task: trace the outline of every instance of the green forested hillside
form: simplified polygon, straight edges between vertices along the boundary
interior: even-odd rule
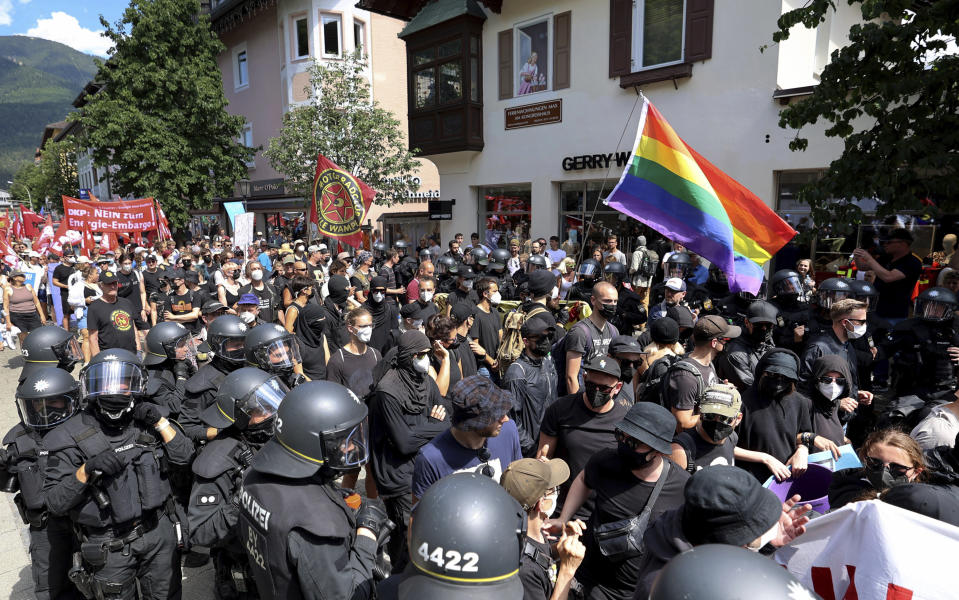
[[[0,36],[0,187],[5,187],[23,161],[32,160],[45,125],[63,120],[72,109],[71,103],[86,83],[92,79],[96,70],[93,58],[56,42],[22,36]]]

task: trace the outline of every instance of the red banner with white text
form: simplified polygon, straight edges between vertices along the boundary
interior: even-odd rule
[[[92,231],[103,232],[124,233],[157,229],[157,219],[153,199],[149,198],[130,201],[108,202],[85,201],[63,195],[64,219],[68,229],[80,232],[87,226]]]

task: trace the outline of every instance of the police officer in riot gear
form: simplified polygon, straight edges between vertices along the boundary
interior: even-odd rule
[[[247,325],[236,315],[224,315],[215,319],[207,328],[207,341],[213,356],[209,363],[204,365],[186,382],[184,399],[179,422],[187,436],[195,442],[201,442],[215,437],[216,431],[203,424],[200,416],[205,409],[212,404],[219,386],[227,374],[245,365],[245,355],[244,340],[248,330]]]
[[[413,254],[411,244],[405,240],[399,240],[393,245],[400,257],[399,261],[393,268],[396,279],[397,286],[405,288],[415,277],[418,269],[417,257]]]
[[[167,473],[168,465],[187,465],[193,454],[193,443],[162,415],[159,406],[145,402],[147,375],[137,356],[123,349],[107,349],[99,353],[80,372],[81,392],[87,406],[49,433],[43,442],[49,452],[44,489],[49,510],[56,515],[70,515],[81,543],[70,574],[77,587],[89,597],[133,599],[139,589],[141,598],[163,599],[180,596],[180,550],[186,532],[172,498]]]
[[[381,583],[377,590],[380,600],[394,600],[401,598],[428,600],[443,600],[462,597],[477,600],[521,599],[525,593],[518,572],[526,544],[526,515],[521,505],[488,475],[474,472],[462,472],[447,476],[432,485],[413,509],[408,538],[410,563],[402,573],[395,574]]]
[[[722,298],[729,295],[728,279],[725,273],[714,263],[709,266],[707,282],[705,287],[707,292],[711,298]]]
[[[485,248],[481,247],[472,247],[470,250],[469,258],[470,257],[469,263],[477,274],[478,277],[483,277],[487,275],[487,269],[490,261],[489,256]]]
[[[49,365],[45,368],[33,369],[16,390],[16,403],[21,422],[13,427],[3,439],[3,449],[0,453],[0,490],[16,494],[14,501],[24,523],[29,526],[31,567],[35,584],[34,593],[37,599],[43,600],[75,596],[76,590],[67,575],[71,567],[73,547],[72,523],[68,517],[51,515],[48,509],[43,491],[44,475],[48,461],[48,453],[43,440],[52,429],[75,414],[80,405],[79,385],[70,374],[58,368]]]
[[[835,277],[827,279],[820,284],[813,299],[813,304],[807,311],[805,327],[806,340],[810,336],[831,329],[833,323],[829,317],[829,310],[834,303],[845,298],[852,298],[853,290],[847,279]]]
[[[279,325],[271,323],[267,323],[257,326],[250,330],[245,339],[245,357],[247,365],[253,366],[278,376],[290,389],[307,380],[301,372],[302,357],[295,336]]]
[[[802,277],[799,273],[791,269],[781,269],[773,274],[769,281],[767,288],[768,299],[778,308],[782,324],[775,327],[773,337],[777,346],[787,348],[797,352],[801,352],[805,330],[805,324],[808,318],[808,304],[802,301],[803,293]]]
[[[196,355],[198,350],[191,334],[180,322],[165,321],[157,324],[146,336],[146,350],[143,361],[149,375],[147,393],[152,402],[167,409],[170,417],[176,419],[180,412],[187,380],[197,371]]]
[[[664,272],[664,280],[650,288],[650,305],[661,303],[665,297],[665,282],[671,278],[679,278],[686,282],[687,287],[685,301],[691,309],[712,313],[713,305],[709,291],[704,287],[687,280],[692,273],[692,262],[688,254],[684,252],[674,252],[667,259]]]
[[[949,352],[950,348],[959,347],[959,336],[954,325],[954,312],[959,306],[956,295],[946,288],[935,287],[926,290],[917,297],[915,304],[914,317],[898,323],[887,335],[886,351],[894,362],[892,384],[897,396],[913,394],[925,400],[950,399],[956,388],[956,364]]]
[[[435,268],[436,286],[437,293],[448,293],[456,288],[456,273],[460,263],[450,256],[443,255],[437,259]]]
[[[277,412],[274,436],[257,454],[242,483],[239,538],[247,554],[261,599],[268,600],[292,598],[337,598],[361,600],[373,596],[373,570],[377,551],[391,525],[382,509],[366,502],[356,511],[347,504],[345,498],[353,499],[356,495],[337,486],[333,480],[341,473],[356,469],[368,461],[367,408],[348,388],[326,381],[313,381],[302,384],[287,395]]]
[[[21,346],[21,350],[25,363],[20,375],[18,384],[22,384],[26,377],[35,369],[53,366],[57,367],[67,372],[71,372],[77,363],[83,359],[81,348],[74,335],[60,327],[55,325],[45,325],[32,331],[25,337]]]
[[[577,270],[577,281],[570,286],[567,296],[567,301],[580,301],[588,303],[591,301],[593,285],[598,281],[602,274],[603,269],[599,262],[591,258],[583,261],[579,266]]]
[[[236,534],[239,515],[240,484],[254,456],[272,435],[276,411],[289,389],[279,378],[256,368],[244,367],[231,373],[225,378],[214,403],[201,415],[205,424],[220,431],[219,435],[205,446],[195,459],[192,467],[195,478],[188,508],[188,518],[191,543],[210,548],[215,570],[216,597],[223,599],[256,597],[256,589],[243,546]]]
[[[527,260],[526,271],[518,270],[513,274],[514,284],[518,287],[528,282],[530,273],[539,270],[548,270],[548,264],[545,256],[533,254]]]
[[[518,300],[518,295],[516,286],[512,278],[507,271],[507,263],[511,255],[508,249],[502,248],[497,248],[492,251],[489,256],[488,275],[496,280],[501,295],[504,300]]]
[[[383,241],[378,241],[373,243],[372,247],[374,259],[374,269],[377,273],[385,258],[385,255],[389,248]]]
[[[849,340],[856,353],[859,389],[873,392],[873,367],[876,361],[885,359],[885,353],[881,351],[880,343],[886,339],[891,326],[889,322],[875,313],[879,293],[873,284],[862,280],[851,279],[848,282],[852,289],[852,297],[867,304],[867,327],[866,334],[862,337]]]
[[[647,320],[647,312],[639,295],[635,293],[626,281],[627,277],[626,266],[616,260],[606,265],[604,272],[606,280],[615,286],[619,294],[616,314],[611,321],[623,335],[631,335],[639,330]]]

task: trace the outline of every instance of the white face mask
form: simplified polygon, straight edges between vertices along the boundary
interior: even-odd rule
[[[489,299],[491,305],[495,306],[500,304],[502,299],[500,292],[497,291],[491,295]]]
[[[413,367],[415,371],[425,374],[428,373],[430,363],[429,362],[429,357],[427,356],[421,357],[423,358],[413,360]]]
[[[861,325],[855,325],[851,331],[847,329],[847,336],[851,339],[857,339],[862,337],[865,335],[867,328],[867,324],[863,324]]]
[[[820,383],[817,387],[821,394],[830,401],[832,401],[839,397],[843,391],[843,387],[834,381],[830,383],[824,384]]]
[[[549,494],[545,496],[545,499],[549,501],[549,504],[545,507],[541,507],[541,511],[549,518],[554,514],[557,507],[558,501],[559,492],[558,490],[553,494]]]
[[[261,281],[263,278],[263,271],[259,269],[258,269],[251,271],[251,279],[254,281]]]
[[[427,302],[431,301],[434,295],[434,291],[421,291],[419,295],[420,299],[424,302]]]
[[[249,324],[253,323],[256,317],[253,313],[248,311],[243,312],[238,315],[244,323]]]
[[[124,273],[130,273],[132,270],[132,265],[123,265],[120,270]]]
[[[357,339],[363,343],[368,343],[371,339],[373,330],[373,326],[364,326],[356,329],[356,335]]]
[[[371,296],[374,301],[378,303],[382,302],[384,300],[385,296],[384,294],[379,292],[374,292]]]
[[[551,299],[555,299],[558,297],[559,293],[559,288],[554,286],[554,287],[551,292],[551,296],[550,294]]]
[[[473,287],[473,281],[468,279],[463,281],[462,287],[467,290],[471,290]]]

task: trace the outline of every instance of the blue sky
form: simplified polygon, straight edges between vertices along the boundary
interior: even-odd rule
[[[0,0],[0,35],[10,35],[21,34],[48,39],[62,43],[89,54],[105,56],[110,44],[100,34],[103,30],[97,17],[101,14],[112,23],[118,19],[128,4],[127,0]]]

